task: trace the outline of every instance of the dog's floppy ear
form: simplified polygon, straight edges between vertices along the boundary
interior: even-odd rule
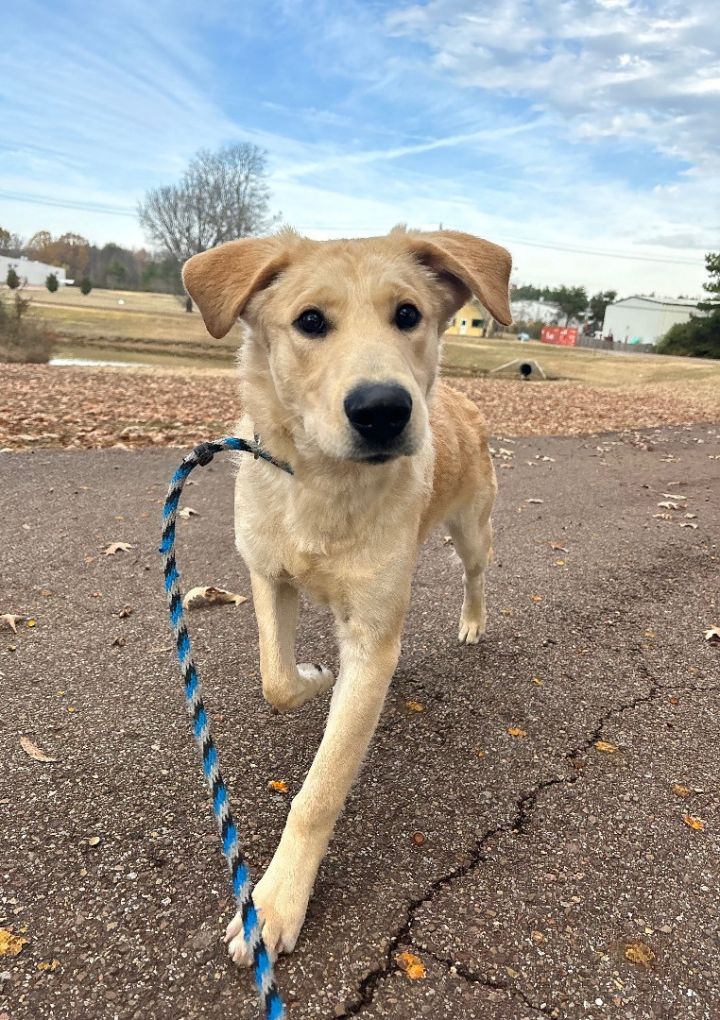
[[[465,292],[460,294],[458,307],[471,295],[476,296],[498,322],[504,325],[512,324],[512,315],[509,305],[509,282],[512,260],[509,252],[496,244],[469,234],[448,230],[423,233],[408,232],[408,238],[413,250],[425,264],[441,275],[453,277],[460,281]]]
[[[191,257],[183,267],[183,280],[186,290],[197,304],[209,333],[216,339],[224,337],[241,314],[253,294],[264,287],[289,263],[293,240],[288,233],[262,238],[247,238],[230,242]]]

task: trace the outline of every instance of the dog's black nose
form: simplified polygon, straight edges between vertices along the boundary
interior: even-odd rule
[[[412,397],[405,388],[395,383],[366,383],[355,387],[346,397],[344,403],[345,412],[354,429],[368,442],[379,446],[387,443],[399,435],[408,423],[412,410]]]

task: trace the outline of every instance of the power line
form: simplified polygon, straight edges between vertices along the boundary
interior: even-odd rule
[[[508,244],[514,244],[552,251],[639,262],[698,267],[702,265],[702,259],[675,259],[662,256],[633,254],[569,245],[561,245],[550,242],[541,242],[520,238],[505,237],[504,242]],[[54,198],[0,190],[0,198],[21,202],[33,205],[77,210],[136,219],[137,213],[127,207],[111,205],[106,203]],[[346,227],[312,224],[298,224],[296,229],[329,232],[354,232],[358,230],[357,226]],[[387,225],[369,227],[365,225],[364,229],[387,230]]]

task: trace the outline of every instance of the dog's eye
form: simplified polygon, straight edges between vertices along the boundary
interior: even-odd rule
[[[321,337],[326,335],[328,327],[327,321],[322,313],[318,309],[310,308],[300,314],[293,324],[298,330],[308,336],[317,337]]]
[[[408,330],[412,329],[418,325],[422,318],[421,313],[417,307],[410,303],[400,304],[396,310],[394,320],[396,326],[402,330]]]

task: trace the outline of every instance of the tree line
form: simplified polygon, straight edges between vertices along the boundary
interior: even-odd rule
[[[511,301],[526,299],[546,301],[557,305],[565,317],[565,326],[572,319],[588,314],[589,321],[602,325],[607,305],[613,303],[618,295],[616,290],[600,291],[589,297],[584,287],[571,287],[563,286],[554,288],[548,287],[541,288],[531,285],[511,286]]]

